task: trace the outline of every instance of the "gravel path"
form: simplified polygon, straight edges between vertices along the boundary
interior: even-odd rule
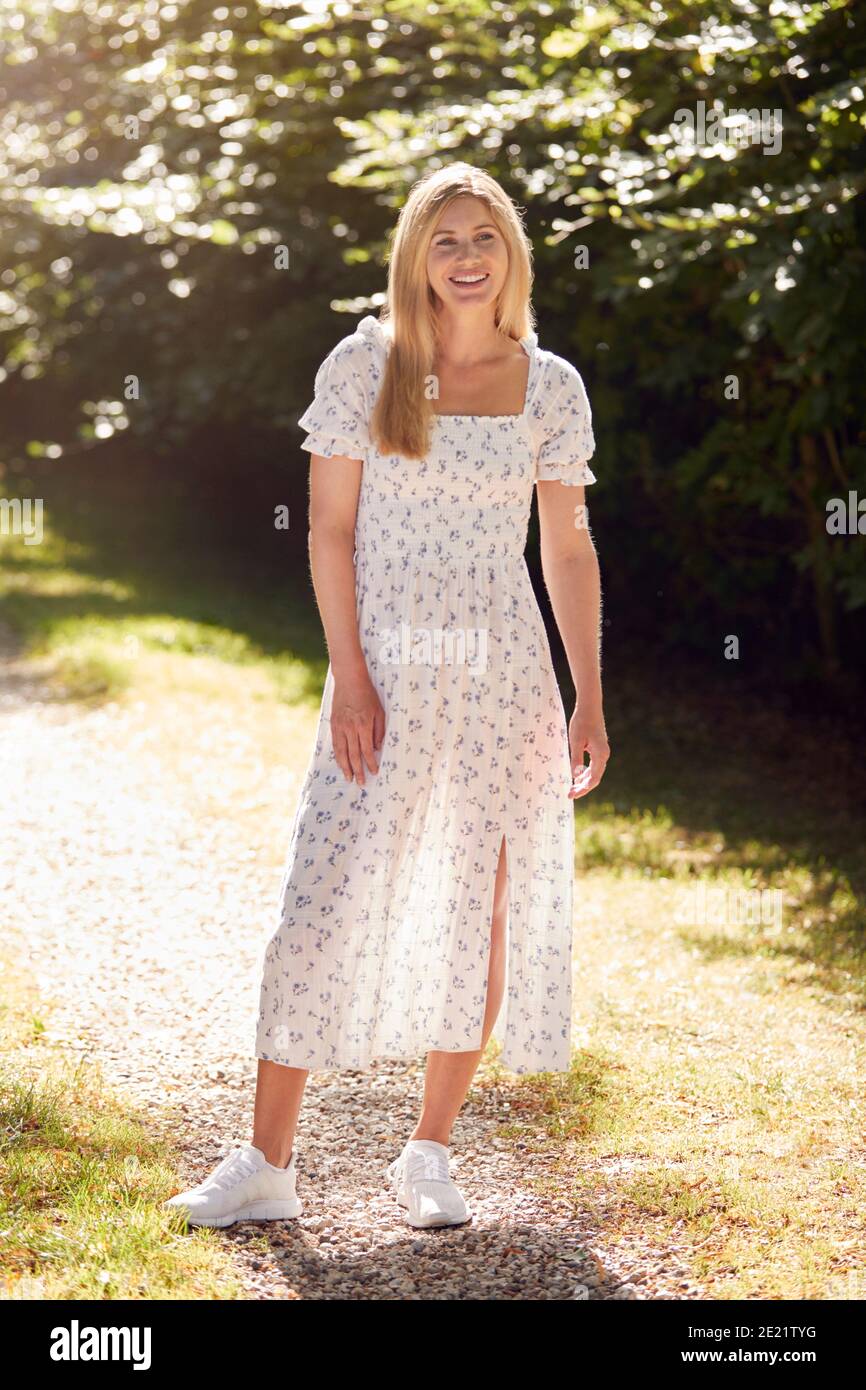
[[[279,753],[263,756],[253,714],[240,724],[232,705],[178,697],[170,720],[156,718],[144,701],[88,708],[51,699],[34,664],[17,658],[7,637],[0,652],[0,778],[4,791],[0,825],[0,872],[9,886],[4,929],[29,957],[40,987],[57,1006],[50,1018],[50,1035],[102,1062],[106,1079],[137,1104],[158,1108],[182,1147],[182,1183],[196,1182],[233,1144],[249,1139],[256,1067],[253,1051],[261,953],[270,929],[302,764],[288,768]],[[452,1133],[452,1165],[475,1217],[465,1227],[418,1233],[406,1224],[381,1174],[414,1125],[423,1077],[423,1058],[415,1065],[381,1060],[366,1071],[311,1074],[296,1145],[305,1216],[294,1222],[239,1225],[224,1232],[249,1299],[701,1299],[672,1252],[618,1245],[615,1231],[571,1208],[561,1146],[541,1133],[523,1142],[499,1139],[513,1093],[508,1080],[474,1088]],[[309,712],[287,711],[284,719],[304,747],[313,727]],[[603,1211],[605,1178],[601,1172],[592,1206]]]

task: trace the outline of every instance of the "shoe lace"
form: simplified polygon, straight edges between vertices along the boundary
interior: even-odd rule
[[[407,1155],[406,1170],[406,1178],[410,1181],[437,1181],[450,1182],[450,1177],[448,1160],[447,1156],[441,1153],[427,1150],[417,1150]]]
[[[256,1170],[256,1166],[252,1161],[248,1153],[242,1150],[236,1150],[224,1158],[207,1180],[206,1186],[225,1191],[253,1174]]]

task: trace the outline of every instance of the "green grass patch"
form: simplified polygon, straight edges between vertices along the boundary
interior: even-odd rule
[[[0,615],[29,655],[43,659],[58,697],[93,702],[137,693],[141,659],[151,652],[178,658],[206,656],[229,665],[258,667],[270,678],[277,699],[292,704],[317,704],[328,666],[310,582],[300,593],[297,578],[278,588],[241,575],[186,539],[187,511],[181,499],[161,503],[159,531],[141,530],[139,510],[113,509],[111,496],[95,490],[83,524],[65,484],[56,480],[41,489],[58,493],[44,511],[42,543],[28,546],[22,537],[4,536],[0,542]]]
[[[43,1004],[24,968],[6,955],[0,975],[0,1015],[5,1045],[0,1064],[0,1261],[4,1299],[231,1299],[245,1296],[225,1246],[215,1231],[186,1231],[181,1217],[161,1209],[161,1203],[179,1188],[173,1144],[155,1132],[153,1116],[139,1115],[106,1085],[99,1065],[69,1055],[47,1041]]]

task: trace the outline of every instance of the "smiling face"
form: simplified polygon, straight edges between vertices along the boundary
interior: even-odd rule
[[[445,308],[458,313],[464,305],[476,308],[494,304],[506,280],[509,264],[507,247],[486,203],[477,198],[466,195],[458,197],[445,208],[437,220],[427,256],[427,272],[430,285]]]

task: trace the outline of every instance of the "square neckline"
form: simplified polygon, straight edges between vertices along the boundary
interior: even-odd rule
[[[527,338],[522,338],[517,340],[529,361],[529,366],[522,408],[519,413],[501,414],[486,414],[464,413],[452,414],[433,411],[433,420],[523,420],[526,416],[530,401],[533,368],[535,359],[531,344]]]
[[[536,390],[536,379],[540,364],[537,335],[532,329],[528,334],[517,340],[529,360],[529,366],[523,404],[520,413],[479,415],[469,413],[443,414],[433,411],[432,418],[434,430],[438,421],[514,421],[525,430],[528,444],[535,449],[529,418]],[[377,342],[383,349],[386,356],[390,353],[391,340],[379,319],[367,314],[359,323],[356,332]]]

